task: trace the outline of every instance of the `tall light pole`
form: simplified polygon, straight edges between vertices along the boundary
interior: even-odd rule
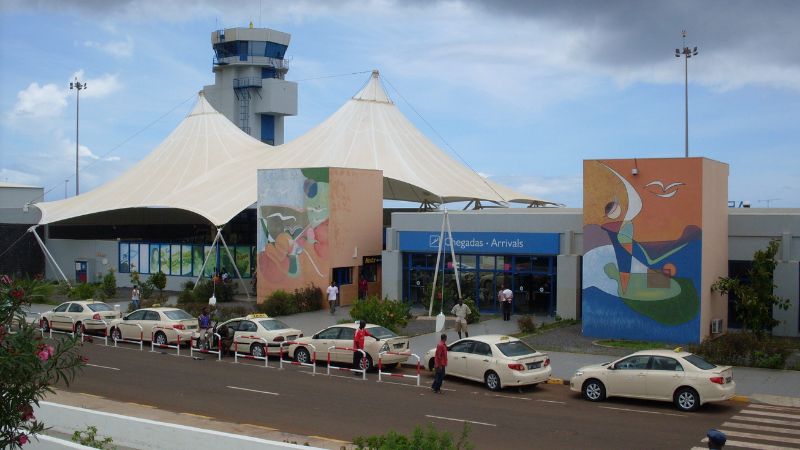
[[[688,59],[698,54],[698,49],[696,46],[691,49],[686,45],[686,38],[687,34],[686,30],[682,30],[683,45],[683,49],[675,49],[675,57],[684,56],[685,64],[685,157],[688,157],[689,148],[688,139]]]
[[[76,192],[75,190],[76,196],[79,195],[79,107],[80,91],[87,88],[87,84],[78,81],[77,77],[75,77],[75,81],[70,83],[70,90],[74,89],[77,91],[76,112]]]

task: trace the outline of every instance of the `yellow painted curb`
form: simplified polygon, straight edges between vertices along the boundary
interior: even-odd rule
[[[554,378],[552,377],[547,380],[547,384],[567,385],[570,383],[568,382],[570,381],[559,378]]]
[[[734,395],[731,399],[732,401],[748,403],[750,402],[750,398],[747,396],[738,395]]]

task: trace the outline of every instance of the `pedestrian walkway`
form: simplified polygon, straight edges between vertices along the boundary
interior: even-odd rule
[[[774,406],[758,404],[752,404],[719,425],[717,429],[726,435],[727,440],[724,448],[768,449],[766,450],[800,449],[800,408]],[[704,446],[694,446],[692,450],[706,449],[709,438],[705,437],[700,441]]]

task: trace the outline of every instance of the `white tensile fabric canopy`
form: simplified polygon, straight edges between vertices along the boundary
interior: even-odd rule
[[[278,168],[333,167],[382,170],[384,175],[384,198],[433,204],[475,200],[504,204],[511,202],[538,205],[557,204],[522,194],[487,180],[443,152],[410,123],[388,97],[375,70],[365,87],[327,120],[294,141],[275,147],[264,144],[246,134],[211,106],[201,93],[193,110],[163,142],[145,158],[121,176],[87,193],[65,200],[36,204],[43,214],[39,224],[47,224],[85,215],[129,208],[177,208],[197,213],[219,227],[257,200],[257,168]]]

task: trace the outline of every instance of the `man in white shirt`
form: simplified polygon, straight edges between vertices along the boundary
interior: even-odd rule
[[[452,308],[451,313],[456,316],[455,330],[456,330],[460,340],[462,337],[462,329],[465,334],[465,337],[469,337],[467,326],[467,318],[471,311],[469,307],[463,303],[463,299],[459,298],[457,304]]]
[[[502,308],[503,316],[503,321],[510,321],[511,311],[511,306],[513,297],[513,293],[510,289],[506,288],[504,289],[503,285],[501,285],[501,289],[498,295],[498,299],[500,300]]]
[[[336,303],[339,292],[338,287],[336,286],[334,281],[331,281],[330,285],[327,289],[327,294],[329,305],[329,309],[331,314],[335,314]]]

